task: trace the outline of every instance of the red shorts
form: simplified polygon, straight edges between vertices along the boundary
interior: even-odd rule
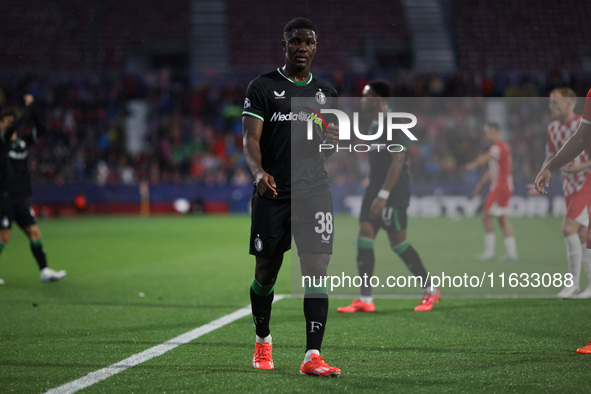
[[[576,221],[583,226],[587,226],[589,221],[589,214],[591,199],[591,190],[588,188],[584,188],[580,191],[565,197],[566,211],[566,217]]]
[[[493,216],[502,216],[508,214],[510,200],[513,194],[513,191],[507,188],[503,188],[497,187],[489,192],[488,196],[486,198],[483,210]]]

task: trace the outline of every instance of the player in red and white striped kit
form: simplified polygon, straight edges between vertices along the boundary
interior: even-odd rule
[[[485,201],[482,218],[485,231],[484,240],[484,251],[476,259],[483,261],[494,259],[495,241],[495,235],[493,223],[493,216],[498,218],[504,237],[504,242],[507,254],[503,260],[516,261],[518,257],[515,238],[512,227],[507,216],[510,202],[514,188],[513,184],[511,151],[508,145],[500,137],[500,130],[497,124],[490,122],[485,125],[486,138],[493,144],[488,152],[481,155],[470,163],[466,164],[466,169],[470,171],[488,162],[489,170],[482,178],[477,185],[474,194],[480,194],[482,187],[490,180],[491,184],[490,191]]]
[[[558,298],[591,298],[591,286],[579,294],[579,282],[582,262],[589,278],[591,279],[591,250],[585,249],[586,235],[588,230],[589,214],[591,207],[591,163],[589,146],[561,169],[563,182],[563,189],[567,210],[562,226],[562,230],[565,240],[569,272],[573,275],[573,285],[565,288],[558,293]],[[547,132],[546,155],[542,168],[551,160],[567,141],[577,131],[583,117],[574,113],[574,108],[576,104],[576,95],[574,91],[568,88],[558,88],[551,91],[549,106],[553,121],[549,124]]]
[[[535,188],[539,193],[546,194],[545,187],[548,187],[552,172],[563,167],[581,153],[584,149],[588,147],[591,142],[591,90],[588,91],[583,116],[579,127],[572,137],[567,141],[553,158],[549,160],[537,176],[534,182]],[[578,349],[576,353],[582,353],[591,354],[591,340],[588,345]],[[588,229],[587,235],[586,248],[591,250],[591,233]]]

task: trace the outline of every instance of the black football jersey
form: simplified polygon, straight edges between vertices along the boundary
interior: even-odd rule
[[[5,189],[11,197],[31,197],[31,185],[28,164],[28,146],[36,141],[35,136],[27,136],[23,138],[18,138],[14,141],[10,141],[8,145],[5,149],[7,161]]]
[[[9,196],[19,198],[26,198],[31,196],[31,185],[28,160],[29,153],[28,147],[37,142],[40,136],[45,132],[45,128],[35,111],[27,107],[23,116],[15,121],[4,134],[0,135],[0,193],[5,196]],[[35,125],[31,133],[21,138],[12,139],[13,135],[16,131],[30,116]]]
[[[387,140],[387,133],[383,132],[381,137],[377,140],[373,141],[368,154],[369,156],[370,169],[368,191],[367,195],[374,199],[383,185],[386,179],[389,167],[392,162],[392,155],[405,155],[405,159],[404,166],[396,183],[390,193],[387,205],[397,207],[403,208],[408,206],[410,198],[410,178],[406,159],[408,139],[403,133],[393,133],[392,140]],[[386,147],[393,144],[397,144],[403,147],[403,151],[394,153],[389,152]],[[375,134],[379,123],[375,121],[371,123],[369,134]],[[378,152],[376,144],[382,144]],[[393,147],[392,150],[398,150],[400,147]]]
[[[287,199],[293,197],[306,196],[329,188],[329,178],[324,166],[324,154],[319,151],[319,147],[324,139],[322,122],[309,121],[312,115],[319,113],[322,108],[335,108],[337,92],[330,84],[311,75],[307,81],[295,81],[289,78],[279,68],[275,71],[259,76],[248,85],[242,116],[251,116],[263,121],[263,128],[260,140],[260,147],[262,158],[262,168],[274,177],[277,187],[277,198]],[[292,105],[292,98],[309,98],[304,100],[298,100],[298,109]],[[307,134],[310,126],[313,131],[312,138]]]

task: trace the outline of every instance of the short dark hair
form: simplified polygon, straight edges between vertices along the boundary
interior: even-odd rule
[[[16,112],[17,111],[13,108],[6,108],[0,112],[0,120],[5,119],[3,118],[11,116],[15,118],[17,117]]]
[[[485,126],[492,127],[490,128],[495,128],[495,129],[500,131],[500,127],[498,123],[491,121],[489,121],[485,123]]]
[[[313,31],[318,37],[318,33],[315,24],[307,18],[299,17],[291,20],[285,25],[284,32],[284,38],[286,38],[293,30],[298,29],[308,29]]]
[[[382,97],[390,97],[391,95],[391,87],[389,83],[385,81],[381,80],[373,80],[367,83],[367,85],[377,94]]]

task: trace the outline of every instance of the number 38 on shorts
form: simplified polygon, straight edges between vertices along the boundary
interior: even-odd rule
[[[327,191],[305,198],[292,200],[292,232],[300,254],[307,253],[332,254],[334,223],[332,196],[329,189]]]
[[[315,218],[318,224],[314,229],[316,233],[321,234],[322,241],[329,242],[333,231],[333,216],[331,212],[318,212],[315,214]]]

